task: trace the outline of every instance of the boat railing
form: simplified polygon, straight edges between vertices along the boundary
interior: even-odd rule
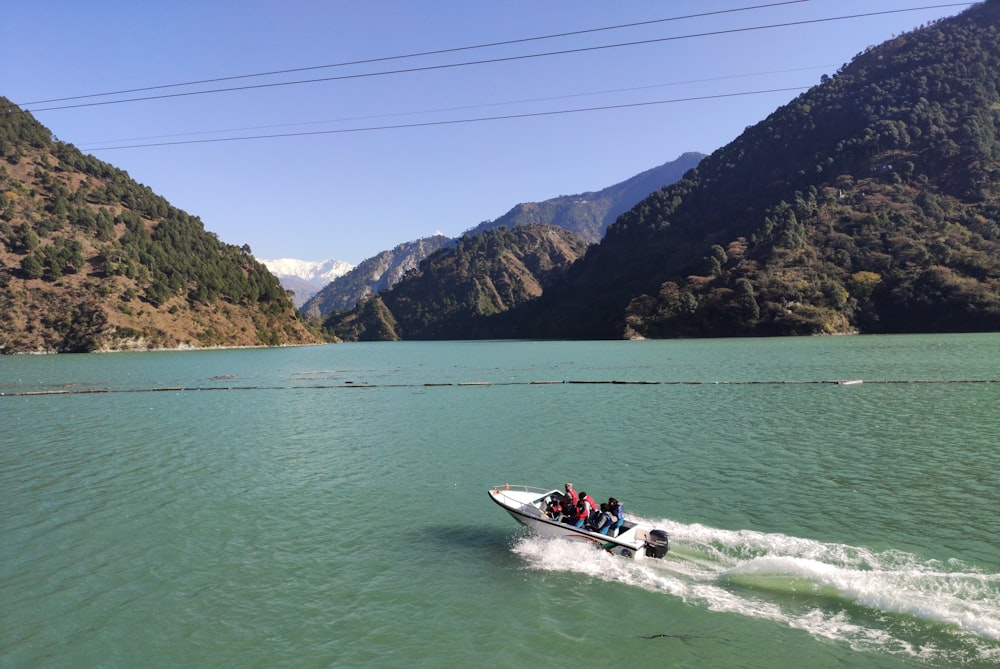
[[[552,491],[552,489],[541,488],[529,486],[504,484],[504,485],[493,486],[492,490],[501,493],[507,491],[516,491],[537,493],[542,496]]]
[[[530,509],[533,515],[542,515],[541,505],[535,505],[553,490],[521,485],[513,485],[505,484],[502,486],[496,486],[491,489],[494,496],[500,498],[509,506],[520,505],[522,509],[526,510]],[[536,499],[526,503],[521,499],[516,498],[508,494],[513,492],[526,492],[536,496]]]

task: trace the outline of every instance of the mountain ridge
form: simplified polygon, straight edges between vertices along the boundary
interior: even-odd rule
[[[351,310],[334,313],[324,321],[324,326],[342,340],[453,339],[481,338],[485,331],[470,331],[468,323],[478,317],[502,314],[542,294],[546,288],[561,280],[568,266],[580,257],[587,248],[587,242],[568,230],[554,224],[491,229],[475,234],[464,235],[427,256],[416,269],[410,271],[392,288],[364,299]]]
[[[502,336],[590,338],[768,335],[874,332],[994,331],[1000,329],[1000,20],[1000,0],[988,0],[952,17],[895,37],[867,51],[706,158],[682,180],[655,193],[621,217],[598,244],[568,272],[566,285],[512,316]]]
[[[698,164],[705,154],[687,152],[677,158],[598,191],[558,197],[538,202],[519,203],[498,219],[484,222],[466,231],[459,239],[495,229],[551,224],[564,228],[587,242],[598,242],[612,219],[653,191],[680,178],[686,172]],[[352,308],[369,295],[393,288],[409,270],[413,270],[430,254],[446,244],[444,236],[436,236],[406,243],[367,259],[322,289],[299,307],[311,318],[325,317],[334,312]]]
[[[520,225],[542,208],[520,207],[513,228],[501,225],[453,240],[443,237],[416,241],[426,259],[403,266],[402,255],[380,257],[359,281],[370,296],[352,310],[327,320],[327,326],[347,338],[637,338],[801,335],[864,332],[1000,331],[1000,0],[988,1],[869,49],[702,160],[675,183],[659,188],[619,217],[592,246],[563,227]],[[0,141],[0,299],[0,348],[3,352],[304,343],[318,339],[299,319],[276,278],[243,247],[222,244],[198,219],[175,208],[124,173],[59,141],[33,119],[2,99]],[[390,289],[374,285],[386,276],[399,282]]]
[[[257,259],[263,264],[277,277],[282,287],[291,292],[293,304],[299,308],[312,297],[328,284],[353,269],[354,265],[344,261],[331,259],[320,261],[314,261],[289,258],[278,258],[276,259]]]
[[[463,234],[472,234],[502,227],[512,228],[522,225],[550,224],[565,228],[590,243],[599,242],[606,230],[617,218],[651,193],[678,180],[687,172],[698,164],[706,155],[696,152],[685,152],[675,159],[644,171],[623,181],[599,190],[560,196],[541,201],[519,203],[499,218],[481,223]]]
[[[500,312],[466,310],[464,323],[451,313],[446,328],[436,334],[433,323],[422,323],[419,337],[585,339],[813,335],[854,333],[998,331],[1000,323],[1000,0],[986,0],[958,14],[895,37],[866,51],[711,154],[677,182],[657,190],[618,218],[603,237],[540,294]],[[384,321],[367,331],[391,338],[413,336],[406,328],[393,328],[395,289],[380,296],[380,308],[369,315]],[[441,312],[432,291],[423,291],[428,309],[410,303],[407,308],[425,320]],[[420,266],[424,277],[437,271],[433,257]]]
[[[164,348],[314,344],[324,340],[302,320],[276,278],[252,257],[250,247],[224,244],[195,217],[183,212],[118,169],[53,138],[50,131],[7,99],[0,98],[0,257],[0,353],[77,352]]]
[[[397,284],[407,272],[416,269],[420,262],[435,251],[454,241],[444,235],[439,234],[403,243],[364,260],[356,266],[324,287],[300,307],[301,311],[311,318],[321,318],[333,312],[354,307],[358,302],[366,297],[391,288]]]
[[[274,274],[279,277],[284,276],[295,276],[311,282],[320,282],[324,285],[354,268],[354,265],[345,261],[332,259],[317,261],[288,258],[265,259],[257,258],[263,264]]]

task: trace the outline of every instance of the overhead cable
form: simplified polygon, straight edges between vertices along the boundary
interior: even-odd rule
[[[728,34],[862,18],[874,16],[966,5],[971,3],[963,2],[856,14],[729,29],[643,40],[554,51],[444,64],[309,79],[258,84],[128,98],[108,101],[90,102],[31,109],[33,113],[58,110],[173,98],[316,83],[439,70],[478,65],[515,61],[641,45]]]
[[[265,139],[341,134],[463,124],[570,114],[652,106],[676,103],[805,90],[807,86],[793,87],[700,96],[654,101],[540,112],[422,122],[406,124],[375,126],[356,128],[312,131],[206,139],[199,139],[100,147],[85,147],[81,149],[90,152],[168,146],[229,142]]]
[[[38,100],[19,104],[19,106],[49,103],[125,94],[244,79],[375,63],[444,54],[539,41],[650,25],[661,23],[768,8],[792,4],[799,4],[813,0],[785,0],[780,2],[672,17],[538,36],[419,52],[326,64],[220,77],[168,84],[156,85],[98,93]]]
[[[94,140],[83,144],[88,145],[102,145],[114,143],[135,142],[198,135],[205,135],[323,124],[420,115],[425,114],[464,111],[488,107],[497,107],[621,93],[709,82],[823,69],[836,66],[827,64],[758,72],[736,74],[640,86],[541,97],[438,108],[353,116],[330,119],[267,124],[263,125],[182,132],[125,138]]]

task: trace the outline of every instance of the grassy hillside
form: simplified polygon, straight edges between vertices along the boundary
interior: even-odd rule
[[[224,244],[195,217],[175,208],[123,172],[57,140],[29,114],[0,97],[0,349],[3,353],[137,349],[188,346],[241,346],[315,343],[321,339],[303,324],[289,298],[266,268],[254,260],[248,248]]]

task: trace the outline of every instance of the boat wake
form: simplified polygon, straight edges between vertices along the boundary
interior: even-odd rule
[[[864,548],[825,543],[778,534],[723,530],[696,524],[686,525],[665,519],[653,524],[670,532],[672,547],[665,560],[640,562],[623,560],[572,542],[555,541],[529,536],[518,541],[513,550],[533,569],[581,573],[595,579],[618,582],[675,597],[708,610],[733,613],[776,621],[826,639],[846,642],[856,650],[888,652],[951,665],[1000,662],[1000,574],[985,572],[958,560],[936,561],[893,550],[879,552]]]

